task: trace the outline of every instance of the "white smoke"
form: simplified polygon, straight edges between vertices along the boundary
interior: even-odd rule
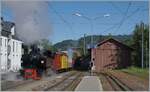
[[[49,37],[51,32],[50,19],[48,11],[48,4],[46,2],[42,1],[25,1],[27,0],[21,1],[10,1],[6,0],[8,1],[2,1],[2,8],[3,10],[3,6],[10,8],[13,14],[15,25],[16,23],[16,31],[19,38],[24,41],[24,42],[29,44],[39,40],[44,39]]]

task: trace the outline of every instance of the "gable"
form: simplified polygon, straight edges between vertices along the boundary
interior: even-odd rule
[[[122,49],[131,50],[133,49],[128,46],[124,44],[119,41],[116,40],[112,38],[105,40],[98,44],[97,47],[100,49]]]

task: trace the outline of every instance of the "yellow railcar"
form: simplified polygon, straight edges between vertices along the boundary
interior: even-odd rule
[[[62,54],[61,59],[61,69],[67,69],[69,67],[68,64],[69,66],[68,61],[68,56],[66,54]]]

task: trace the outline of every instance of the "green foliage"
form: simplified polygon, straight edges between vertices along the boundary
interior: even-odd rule
[[[133,53],[133,64],[136,66],[141,67],[141,59],[142,55],[141,57],[142,49],[141,51],[142,47],[142,35],[141,24],[137,24],[135,27],[135,29],[133,33],[132,44],[131,45],[134,50]],[[149,46],[149,31],[148,27],[149,29],[148,25],[145,25],[144,28],[144,33],[143,31],[144,35],[143,33],[144,37],[144,66],[147,67],[148,67],[149,63],[148,60],[148,56],[149,58],[148,54],[149,50],[148,52]],[[146,54],[147,52],[147,56]]]
[[[59,50],[67,50],[69,48],[78,46],[77,45],[77,41],[75,40],[64,40],[64,41],[54,44],[54,47]]]
[[[41,40],[41,45],[42,45],[44,49],[51,49],[52,44],[48,41],[50,40],[44,39]]]
[[[57,50],[58,49],[54,47],[51,42],[47,39],[43,39],[38,42],[36,43],[42,46],[44,50],[51,50],[52,52],[56,52]]]
[[[134,75],[138,76],[144,79],[148,79],[149,75],[149,69],[148,68],[144,68],[144,69],[138,67],[132,66],[126,69],[121,69],[121,71]]]
[[[67,50],[67,49],[72,47],[76,47],[81,48],[79,50],[82,56],[84,53],[83,54],[84,46],[84,37],[82,37],[77,40],[65,40],[61,42],[55,44],[52,46],[59,50]],[[93,42],[95,45],[105,39],[108,39],[109,35],[90,35],[85,37],[85,41],[86,47],[85,45],[86,49],[86,56],[88,54],[87,47],[90,43],[91,45],[91,36],[93,36]],[[118,35],[114,36],[116,35],[111,35],[111,37],[117,39],[122,42],[130,46],[131,42],[130,44],[130,40],[132,37],[132,35]]]
[[[110,37],[118,40],[126,44],[127,44],[127,41],[129,44],[131,37],[132,39],[132,35],[113,35],[109,34],[111,35],[92,35],[93,37],[93,42],[95,45],[99,43],[105,39],[109,39]],[[78,40],[79,42],[78,47],[82,48],[81,49],[81,51],[80,51],[83,56],[83,51],[84,43],[83,45],[84,41],[84,38],[83,37]],[[87,47],[87,45],[91,44],[91,36],[87,36],[85,37],[86,41],[85,40],[86,44],[86,47]],[[89,51],[85,51],[87,52]],[[85,53],[87,54],[89,53]],[[87,48],[86,48],[86,49],[87,49]]]
[[[108,35],[108,38],[112,38],[112,34],[110,32]]]
[[[65,40],[61,42],[57,43],[53,45],[52,44],[49,40],[45,39],[44,39],[39,42],[45,50],[49,49],[54,52],[58,51],[59,50],[67,50],[69,48],[75,47],[75,48],[77,47],[80,52],[81,55],[85,54],[83,53],[84,47],[84,38],[85,40],[86,48],[86,52],[85,56],[86,56],[90,53],[88,49],[87,48],[88,45],[91,44],[91,36],[93,36],[93,42],[95,45],[104,40],[104,39],[108,39],[110,37],[116,39],[133,48],[134,49],[132,53],[132,64],[135,66],[141,67],[141,36],[142,38],[141,34],[142,34],[141,30],[141,26],[140,25],[142,24],[137,24],[135,27],[134,31],[132,35],[110,35],[112,34],[106,35],[89,35],[84,37],[86,38],[82,37],[77,40]],[[149,63],[149,53],[148,55],[149,51],[149,27],[150,26],[146,25],[144,27],[144,66],[147,67],[148,67]],[[73,57],[76,58],[77,56],[75,53]]]

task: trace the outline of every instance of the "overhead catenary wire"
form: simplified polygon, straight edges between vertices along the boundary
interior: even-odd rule
[[[124,22],[128,20],[128,19],[132,17],[136,14],[141,11],[146,11],[150,9],[142,9],[139,7],[133,11],[130,15],[126,16],[126,20],[125,18]],[[119,22],[119,24],[120,24],[120,23]]]
[[[140,8],[137,8],[136,10],[131,13],[133,14],[128,15],[127,18],[129,18],[136,14],[136,13],[140,11]]]
[[[118,24],[114,25],[108,28],[101,32],[104,33],[105,33],[117,27],[117,25]]]
[[[47,3],[48,5],[59,18],[70,28],[71,31],[72,29],[72,25],[71,27],[70,23],[67,22],[62,15],[58,13],[54,7],[51,5],[53,4]]]
[[[116,29],[115,31],[116,33],[126,20],[130,18],[138,12],[140,11],[140,10],[139,6],[135,11],[134,10],[132,14],[128,15],[129,8],[131,7],[131,2],[129,2],[129,4],[127,8],[126,12],[121,11],[121,9],[116,5],[112,2],[111,2],[113,7],[117,10],[120,12],[118,13],[122,13],[120,14],[124,15],[120,22],[119,23],[115,24],[109,24],[108,25],[117,25],[118,24],[118,26],[117,31]],[[57,12],[55,8],[51,5],[49,5],[54,12],[55,13],[56,13],[63,22],[71,29],[72,29],[72,24],[75,24],[73,23],[71,24],[67,21],[66,21],[62,15],[62,14],[59,13],[61,12]],[[103,31],[106,32],[110,30],[107,30],[112,28],[114,29],[115,28],[117,27],[117,26],[113,26],[115,27],[113,28],[113,27],[111,27]],[[106,24],[104,23],[98,23],[96,24],[106,25],[108,24],[107,23]],[[95,19],[99,18],[100,17],[96,17]],[[83,23],[77,23],[80,24],[85,24]],[[142,9],[145,10],[147,9]]]
[[[119,7],[117,6],[112,2],[109,3],[113,6],[111,7],[114,7],[115,10],[116,8],[117,12],[118,10],[121,15],[122,15],[126,14],[125,13],[121,11]]]
[[[125,18],[124,22],[128,20],[128,19],[132,17],[139,12],[144,10],[145,11],[149,10],[147,9],[142,9],[139,7],[133,11],[130,15],[126,16],[126,20]]]
[[[118,31],[123,24],[127,17],[127,16],[129,9],[130,8],[132,3],[130,1],[126,10],[125,14],[120,22],[119,26],[118,27],[114,32],[115,33]]]

